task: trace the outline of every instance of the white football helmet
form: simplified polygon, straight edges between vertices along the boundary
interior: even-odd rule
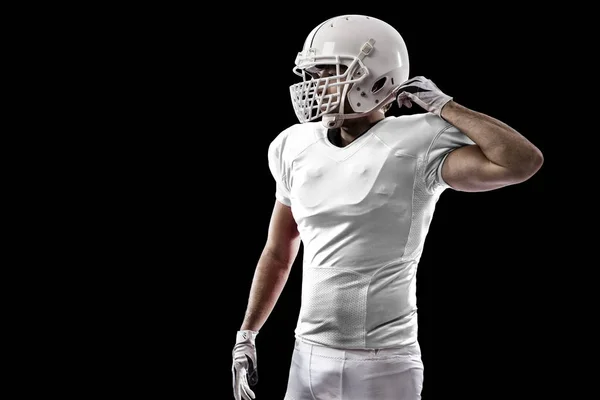
[[[321,117],[325,128],[335,128],[340,127],[344,119],[361,117],[382,107],[395,100],[397,89],[409,77],[409,61],[407,48],[403,39],[397,30],[387,23],[376,18],[362,15],[343,15],[329,19],[315,27],[306,38],[302,51],[298,54],[295,62],[294,73],[303,78],[302,82],[290,86],[290,93],[295,113],[301,123],[312,121]],[[321,76],[317,74],[322,65],[335,66],[336,74],[329,76]],[[347,98],[352,109],[344,113],[344,104]],[[333,88],[336,93],[328,93],[328,88]]]

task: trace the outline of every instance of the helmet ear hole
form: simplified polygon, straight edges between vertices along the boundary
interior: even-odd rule
[[[372,87],[371,90],[372,93],[375,94],[381,90],[384,87],[387,80],[388,79],[386,75],[375,82]]]

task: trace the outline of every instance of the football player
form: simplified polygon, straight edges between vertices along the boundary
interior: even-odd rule
[[[421,397],[424,370],[417,335],[416,272],[437,201],[445,189],[469,192],[489,191],[526,181],[540,169],[544,159],[539,149],[514,129],[499,120],[459,104],[422,75],[410,78],[408,51],[400,32],[384,21],[364,15],[343,15],[324,21],[310,32],[297,58],[294,72],[303,80],[289,87],[292,103],[299,122],[279,133],[268,147],[268,165],[275,181],[275,202],[266,243],[255,272],[245,317],[235,339],[232,370],[235,399],[255,399],[251,386],[258,380],[256,338],[283,289],[302,240],[304,246],[301,307],[295,331],[295,342],[285,400],[341,399],[346,400],[415,400]],[[394,101],[401,107],[420,106],[427,112],[396,117],[385,114]]]

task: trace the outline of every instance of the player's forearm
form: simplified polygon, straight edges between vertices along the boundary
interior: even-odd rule
[[[543,156],[540,150],[518,132],[506,124],[490,116],[467,108],[451,100],[442,109],[441,116],[464,133],[476,143],[487,158],[492,162],[514,171],[517,174],[523,174],[530,175],[539,169],[543,161]]]
[[[266,321],[273,309],[287,281],[291,267],[291,265],[278,260],[269,253],[268,249],[265,249],[262,254],[257,265],[251,287],[247,310],[240,330],[248,330],[259,331]]]

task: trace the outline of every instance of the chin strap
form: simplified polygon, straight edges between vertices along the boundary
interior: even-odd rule
[[[342,115],[340,114],[327,114],[322,116],[322,123],[326,128],[331,129],[335,129],[340,127],[343,123],[344,119]]]

